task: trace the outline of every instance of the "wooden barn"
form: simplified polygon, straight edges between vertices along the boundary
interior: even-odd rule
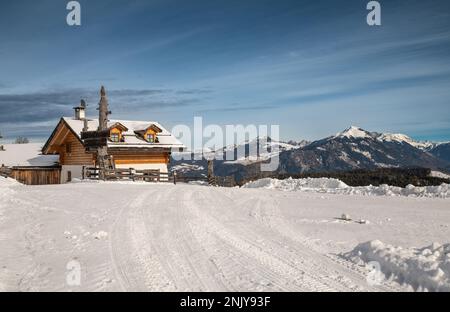
[[[11,177],[24,184],[30,185],[59,184],[61,180],[60,176],[61,168],[59,165],[59,157],[52,155],[42,155],[41,150],[43,144],[29,143],[27,144],[9,144],[3,145],[3,149],[0,150],[0,174]]]
[[[56,184],[60,184],[61,180],[61,169],[58,165],[54,167],[15,167],[11,169],[10,177],[24,184],[29,185],[39,185]]]

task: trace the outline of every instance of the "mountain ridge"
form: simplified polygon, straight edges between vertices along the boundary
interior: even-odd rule
[[[365,169],[370,170],[380,168],[404,168],[419,167],[450,172],[450,142],[437,143],[425,141],[417,141],[404,134],[398,134],[371,132],[356,126],[352,126],[344,130],[328,137],[310,142],[301,141],[298,145],[275,141],[269,138],[262,138],[262,154],[254,145],[258,143],[259,138],[241,144],[220,149],[209,153],[209,157],[216,156],[214,163],[216,175],[232,175],[238,180],[245,179],[250,176],[264,175],[259,169],[261,162],[268,162],[272,157],[279,156],[279,165],[275,173],[284,174],[298,174],[312,172],[322,172],[349,171],[359,169]],[[193,161],[189,160],[174,161],[172,168],[178,167],[183,163],[187,166],[195,165],[196,170],[192,172],[185,170],[184,174],[206,174],[207,159]],[[235,156],[234,160],[224,160],[225,149],[230,153]],[[245,151],[245,157],[236,158],[238,150]],[[273,146],[280,150],[272,150]]]

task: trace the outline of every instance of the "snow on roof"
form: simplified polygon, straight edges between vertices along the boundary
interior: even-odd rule
[[[151,121],[141,121],[119,120],[110,120],[107,126],[111,126],[116,123],[120,123],[128,129],[122,133],[125,142],[108,142],[108,147],[140,147],[144,148],[157,147],[170,148],[175,147],[184,148],[183,144],[161,125],[157,122]],[[160,143],[150,143],[136,136],[135,131],[143,131],[153,124],[162,130],[162,132],[157,134]],[[68,117],[63,117],[64,120],[80,138],[84,125],[84,120],[78,120]],[[96,131],[98,127],[98,119],[88,119],[88,131]]]
[[[4,149],[3,151],[0,151],[0,167],[2,164],[8,167],[21,166],[28,166],[47,167],[57,165],[59,160],[59,155],[42,155],[41,151],[43,144],[41,143],[29,143],[27,144],[9,144],[3,145]]]

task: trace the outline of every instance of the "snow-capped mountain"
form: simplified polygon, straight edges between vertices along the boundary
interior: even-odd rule
[[[421,167],[447,171],[450,169],[450,143],[437,143],[416,141],[404,134],[396,134],[371,132],[355,126],[353,126],[332,136],[312,142],[290,143],[271,141],[270,138],[264,143],[261,152],[257,148],[257,139],[238,146],[230,146],[214,152],[216,159],[214,163],[216,175],[234,175],[237,180],[260,175],[260,163],[278,155],[279,159],[279,167],[276,173],[289,174],[296,174],[310,172],[322,172],[345,171],[361,169]],[[184,164],[193,164],[204,168],[206,173],[207,164],[205,159],[198,161],[188,161]],[[234,160],[222,160],[226,151],[234,156]],[[245,157],[237,157],[237,150],[245,150]],[[173,165],[180,165],[180,162],[174,162]],[[195,170],[196,175],[200,172]],[[256,155],[254,151],[259,151]]]
[[[335,137],[360,138],[373,138],[383,142],[391,142],[406,143],[417,148],[424,150],[428,150],[435,147],[440,144],[427,141],[417,141],[404,134],[396,133],[398,134],[386,133],[369,132],[360,128],[355,126],[351,126],[351,127],[339,133]]]
[[[443,161],[437,158],[430,153],[426,151],[425,143],[416,142],[407,136],[398,134],[382,134],[375,132],[370,132],[360,128],[353,126],[341,132],[328,138],[312,142],[312,143],[297,151],[287,152],[280,155],[280,171],[287,173],[294,173],[326,171],[336,171],[360,169],[373,169],[387,167],[413,167],[442,168],[448,165]]]
[[[275,156],[282,152],[303,147],[310,143],[310,142],[303,140],[299,142],[291,141],[287,142],[277,141],[267,137],[258,137],[252,140],[247,140],[240,144],[233,144],[216,150],[212,150],[206,147],[201,151],[177,153],[180,155],[182,154],[187,155],[196,155],[195,159],[204,158],[209,159],[224,160],[228,163],[231,164],[235,163],[248,164],[265,160]]]
[[[438,144],[439,143],[435,143],[427,141],[416,141],[409,137],[403,134],[391,134],[387,133],[385,134],[381,134],[378,138],[379,140],[387,142],[392,142],[407,143],[417,148],[424,150],[428,150],[432,148]]]
[[[338,133],[334,136],[329,137],[328,139],[341,138],[368,138],[370,137],[375,138],[377,135],[377,133],[372,133],[355,126],[351,126],[351,127],[343,131]]]
[[[206,175],[207,171],[207,159],[214,159],[215,172],[220,175],[230,175],[231,173],[246,176],[244,167],[248,167],[253,171],[252,165],[255,164],[259,165],[261,161],[265,161],[284,152],[302,148],[311,142],[303,140],[299,142],[292,141],[288,142],[276,141],[267,136],[246,141],[238,145],[230,145],[214,151],[206,148],[201,152],[184,152],[185,158],[191,158],[188,160],[180,160],[176,157],[171,161],[171,171],[176,170],[181,173],[188,176]],[[174,156],[181,156],[180,153]]]
[[[219,151],[216,151],[216,159],[225,159],[225,164],[240,164],[247,165],[256,162],[266,160],[278,155],[282,152],[298,149],[310,143],[306,141],[287,143],[273,140],[269,137],[263,137],[261,138],[256,138],[239,145],[235,145],[231,147],[227,147]],[[226,153],[232,154],[232,160],[226,160],[228,158]]]

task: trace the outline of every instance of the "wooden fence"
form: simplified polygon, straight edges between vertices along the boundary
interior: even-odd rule
[[[160,172],[160,169],[155,170],[151,169],[143,170],[137,170],[133,168],[121,169],[120,167],[115,169],[107,169],[105,172],[105,180],[109,181],[120,180],[138,181],[153,182],[164,182],[168,181],[169,177],[167,173]],[[83,167],[83,179],[90,179],[99,180],[99,168],[93,167]]]
[[[150,169],[146,170],[137,170],[133,168],[121,169],[120,167],[115,169],[109,169],[105,171],[105,180],[110,181],[133,181],[156,182],[182,183],[197,182],[202,182],[217,186],[232,187],[236,185],[233,176],[228,176],[224,177],[218,176],[213,177],[213,181],[208,181],[208,178],[203,176],[185,176],[177,174],[160,172],[160,170],[154,170]],[[99,168],[93,167],[84,167],[83,172],[83,179],[99,180]]]
[[[1,166],[0,169],[0,176],[5,177],[5,178],[10,177],[11,173],[11,169],[7,167],[3,166]]]

